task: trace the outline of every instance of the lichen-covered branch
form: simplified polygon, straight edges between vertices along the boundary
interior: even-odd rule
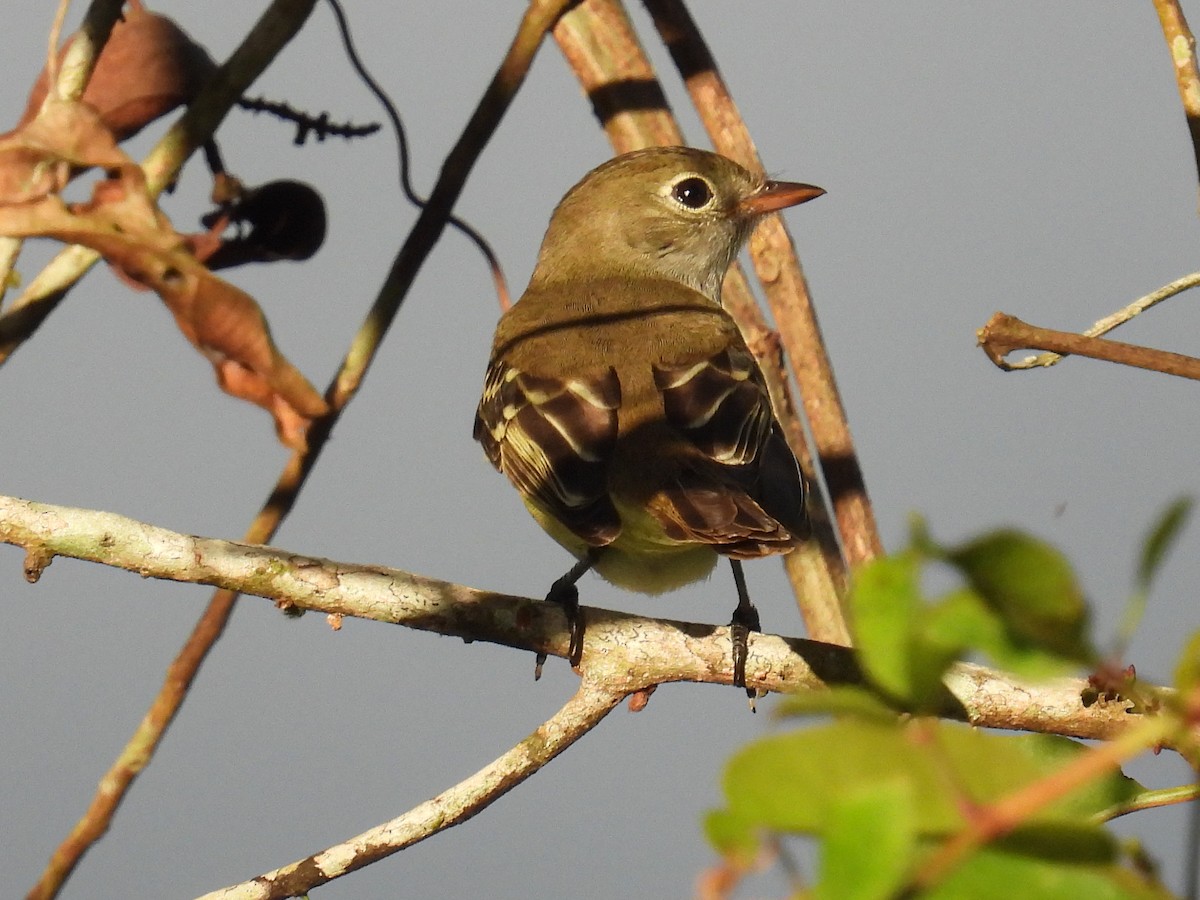
[[[179,534],[113,514],[0,497],[0,541],[26,548],[25,577],[34,581],[55,556],[69,556],[128,570],[142,576],[213,585],[325,613],[348,615],[566,658],[570,634],[560,607],[540,600],[494,593],[391,569],[334,562],[271,548]],[[624,695],[670,681],[732,684],[729,628],[638,616],[590,607],[581,670],[584,676]],[[1083,738],[1111,738],[1142,718],[1129,713],[1126,702],[1099,702],[1085,708],[1080,699],[1087,682],[1072,678],[1035,686],[983,667],[961,664],[950,671],[944,715],[982,726],[1054,733]],[[851,649],[835,645],[756,633],[750,637],[747,683],[769,691],[819,690],[832,685],[861,683],[862,677]]]

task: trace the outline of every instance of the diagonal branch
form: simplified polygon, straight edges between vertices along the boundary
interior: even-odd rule
[[[307,891],[370,864],[471,818],[539,770],[598,725],[627,694],[585,678],[574,696],[562,708],[518,744],[479,771],[438,795],[392,820],[306,858],[237,885],[206,894],[199,900],[271,900],[304,895]]]
[[[1197,69],[1194,37],[1185,18],[1178,0],[1153,0],[1171,56],[1181,100],[1192,141],[1198,176],[1200,176],[1200,73]]]
[[[794,244],[781,216],[768,216],[750,240],[750,254],[797,378],[823,478],[829,491],[846,558],[851,570],[883,551],[833,370]],[[682,0],[645,0],[646,6],[683,79],[715,149],[762,175],[766,172],[749,131],[705,41]]]
[[[356,392],[419,269],[446,226],[452,209],[474,164],[524,80],[545,33],[573,0],[533,0],[501,65],[460,138],[445,161],[440,178],[402,248],[326,394],[333,411],[309,430],[307,451],[294,453],[244,538],[251,543],[267,543],[291,509],[341,413]],[[135,778],[149,762],[184,700],[200,667],[230,618],[240,585],[215,592],[207,608],[166,673],[163,684],[142,721],[102,780],[91,806],[56,853],[32,897],[53,897],[82,855],[104,832]],[[217,76],[235,80],[205,87],[195,104],[216,97],[228,108],[301,25],[317,0],[276,0]],[[193,112],[191,108],[170,132],[147,162],[149,180],[161,187],[172,174],[171,164],[186,148],[198,146],[220,119],[211,106]],[[268,54],[258,59],[246,51],[268,38],[277,42]],[[3,322],[0,318],[0,362],[4,354]]]
[[[136,777],[149,762],[163,734],[173,718],[208,650],[222,631],[229,614],[211,608],[198,623],[184,647],[168,669],[164,685],[132,737],[103,778],[87,810],[53,854],[37,884],[30,890],[29,899],[55,897],[87,850],[107,831],[115,812]],[[170,181],[192,151],[210,136],[233,103],[301,27],[317,0],[275,0],[239,47],[221,67],[197,97],[192,109],[170,130],[145,164],[152,189],[157,193]],[[33,293],[40,298],[35,305],[12,309],[0,321],[0,363],[46,317],[70,286],[98,257],[93,251],[73,246],[64,251],[79,267],[51,293]],[[5,330],[16,315],[21,334]]]

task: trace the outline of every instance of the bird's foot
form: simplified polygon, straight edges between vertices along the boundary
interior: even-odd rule
[[[585,628],[584,614],[579,602],[579,594],[575,582],[579,576],[571,577],[573,573],[568,573],[553,584],[545,600],[561,606],[566,617],[570,635],[568,659],[572,667],[578,667],[581,661],[583,637]],[[548,657],[546,653],[538,653],[535,664],[535,680],[540,679],[543,667]]]
[[[750,632],[762,632],[759,614],[753,605],[740,605],[735,611],[730,623],[733,648],[733,686],[745,688],[751,703],[751,709],[754,710],[754,701],[758,695],[757,690],[746,686],[746,666],[748,655],[748,637]]]

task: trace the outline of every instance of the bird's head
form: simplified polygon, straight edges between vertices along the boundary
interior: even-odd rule
[[[682,282],[719,301],[722,277],[759,219],[766,214],[813,199],[825,191],[807,184],[764,180],[723,156],[691,148],[667,147],[641,150],[619,156],[591,171],[569,191],[554,212],[539,255],[534,281],[604,277],[653,277]]]

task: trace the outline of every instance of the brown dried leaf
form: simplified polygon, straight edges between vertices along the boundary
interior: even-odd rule
[[[56,194],[34,201],[0,207],[0,234],[13,237],[49,237],[94,248],[122,275],[156,291],[175,317],[180,330],[214,364],[220,386],[229,393],[260,405],[273,414],[281,441],[294,448],[304,448],[304,435],[311,420],[327,411],[325,400],[275,346],[263,313],[251,296],[214,275],[189,253],[182,239],[149,196],[140,169],[112,144],[118,177],[97,184],[91,201],[70,210]],[[49,155],[62,158],[71,148],[49,145]]]
[[[118,21],[96,64],[82,99],[100,113],[101,119],[119,141],[128,138],[155,119],[190,101],[217,66],[204,48],[195,42],[170,18],[131,7],[126,9],[123,20]],[[47,94],[48,84],[47,73],[43,71],[34,85],[18,128],[34,120]],[[60,61],[75,36],[71,36],[60,51]]]
[[[31,201],[62,190],[74,171],[93,166],[121,172],[122,177],[141,184],[145,182],[140,167],[117,147],[114,136],[94,110],[84,104],[53,100],[37,118],[0,138],[0,203],[21,203]]]

